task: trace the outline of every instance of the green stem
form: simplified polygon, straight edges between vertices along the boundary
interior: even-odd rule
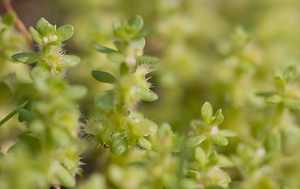
[[[23,103],[11,112],[5,117],[0,121],[0,126],[1,126],[7,121],[15,115],[19,110],[20,109],[27,105],[28,101],[26,101]]]
[[[279,103],[276,108],[275,116],[274,116],[275,118],[273,120],[273,125],[277,126],[278,128],[278,125],[282,124],[281,123],[284,111],[284,107],[285,108],[283,103]]]

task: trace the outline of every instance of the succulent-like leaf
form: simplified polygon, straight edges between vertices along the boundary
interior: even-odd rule
[[[113,133],[113,134],[111,138],[110,147],[111,152],[116,155],[120,155],[124,153],[127,150],[128,146],[128,142],[126,137],[123,133],[117,132]]]

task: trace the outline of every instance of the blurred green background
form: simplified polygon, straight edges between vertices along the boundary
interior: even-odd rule
[[[87,86],[89,91],[88,95],[81,103],[81,110],[83,118],[96,113],[93,105],[95,95],[106,89],[110,86],[95,81],[91,78],[90,71],[96,69],[115,70],[115,66],[102,55],[94,50],[91,45],[95,43],[113,47],[111,24],[114,18],[125,20],[139,13],[144,18],[145,24],[144,32],[147,40],[145,54],[159,57],[160,61],[155,65],[156,71],[152,73],[150,81],[153,85],[153,90],[159,94],[159,100],[153,103],[140,103],[139,110],[149,118],[160,123],[169,122],[174,129],[184,133],[190,125],[190,121],[200,117],[200,110],[204,101],[210,101],[217,108],[222,108],[225,116],[225,120],[221,127],[233,129],[239,133],[239,137],[232,140],[229,148],[219,150],[229,154],[235,152],[237,143],[242,142],[259,145],[270,128],[270,123],[273,119],[274,106],[265,104],[263,100],[255,95],[258,91],[269,91],[274,89],[273,82],[274,73],[282,70],[291,64],[299,68],[300,52],[300,0],[294,0],[130,0],[13,0],[12,3],[19,16],[27,26],[34,25],[40,17],[44,17],[52,23],[59,25],[69,23],[75,26],[75,35],[64,47],[69,53],[79,55],[82,59],[80,67],[69,70],[67,75],[70,82]],[[291,112],[295,117],[289,120],[285,124],[299,125],[299,113]],[[299,98],[300,91],[297,85],[291,85],[289,91]],[[0,7],[1,15],[5,12],[4,8]],[[294,133],[300,133],[298,126]],[[299,147],[299,141],[293,148]]]

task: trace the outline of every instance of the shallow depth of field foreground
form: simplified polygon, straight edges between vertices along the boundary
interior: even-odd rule
[[[0,189],[300,189],[300,0],[295,0],[5,0],[0,0]]]

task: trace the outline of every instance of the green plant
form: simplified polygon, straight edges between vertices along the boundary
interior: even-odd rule
[[[29,27],[30,33],[37,47],[37,51],[30,51],[23,36],[14,28],[15,14],[7,14],[0,22],[0,104],[0,188],[37,188],[158,189],[251,189],[286,189],[299,188],[300,184],[298,177],[300,168],[297,162],[300,156],[298,149],[300,145],[299,112],[298,65],[299,55],[295,51],[299,46],[296,39],[298,28],[293,16],[298,15],[297,3],[292,0],[287,0],[286,4],[278,2],[259,2],[246,0],[237,5],[235,1],[222,2],[188,1],[145,1],[141,3],[135,0],[101,1],[88,0],[84,1],[58,0],[51,2],[65,11],[64,18],[77,27],[71,50],[80,57],[66,54],[62,44],[73,36],[73,26],[69,24],[57,27],[41,17],[35,28]],[[147,23],[145,28],[143,18],[138,15],[124,22],[115,19],[110,30],[111,17],[132,15],[141,12]],[[278,27],[277,23],[284,23],[286,27]],[[214,111],[212,104],[221,108]],[[84,87],[73,83],[82,83]],[[259,20],[254,12],[259,14]]]
[[[13,60],[26,64],[37,63],[29,73],[32,80],[28,83],[14,83],[15,86],[10,86],[14,95],[16,101],[20,103],[16,109],[6,117],[9,118],[15,114],[19,114],[19,122],[27,122],[19,135],[17,141],[1,159],[1,167],[2,171],[1,178],[1,188],[43,188],[58,185],[69,187],[75,186],[75,181],[74,176],[80,172],[79,166],[80,162],[79,156],[82,149],[82,143],[78,137],[79,125],[79,115],[80,115],[76,101],[85,95],[86,90],[83,86],[75,85],[68,85],[66,81],[62,78],[65,68],[74,66],[78,64],[80,60],[78,57],[70,55],[63,55],[61,47],[61,43],[71,37],[73,33],[73,28],[70,24],[62,26],[57,29],[42,17],[37,24],[37,30],[31,27],[30,29],[33,39],[39,44],[39,52],[33,52],[19,53],[12,56]],[[1,121],[1,125],[9,120],[5,118]],[[26,178],[28,179],[17,179],[15,178]]]

